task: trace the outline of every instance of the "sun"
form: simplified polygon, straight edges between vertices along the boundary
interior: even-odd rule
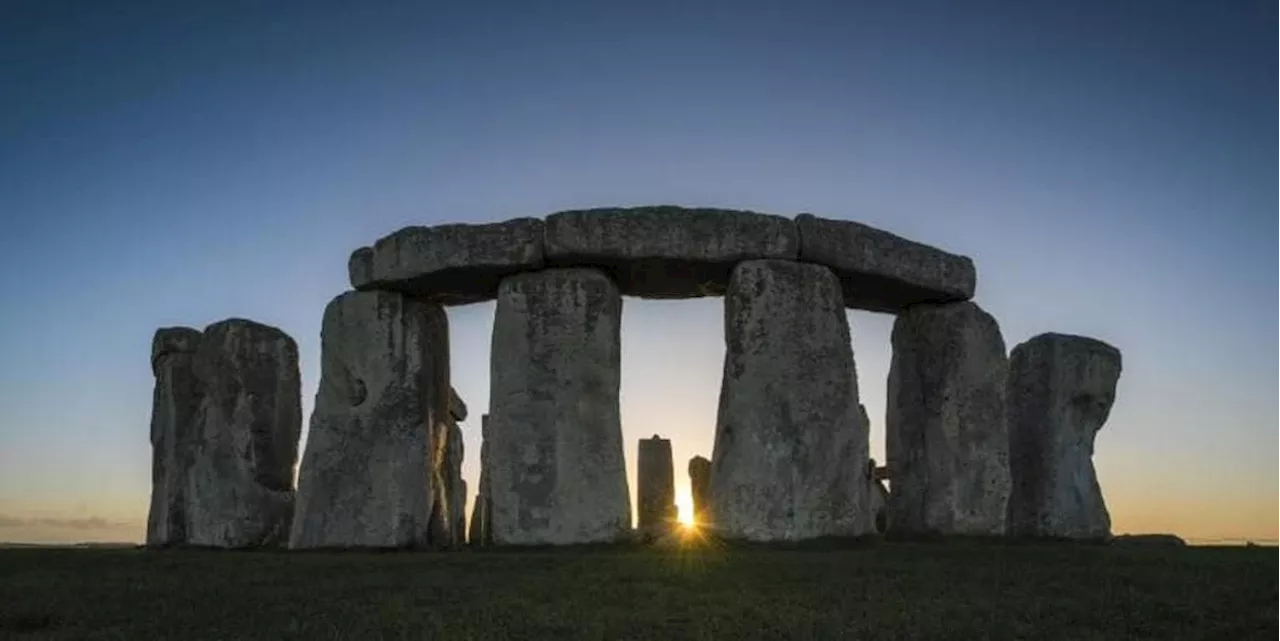
[[[692,497],[689,487],[683,487],[679,489],[676,497],[677,515],[678,522],[683,529],[695,529],[697,526],[694,513]]]

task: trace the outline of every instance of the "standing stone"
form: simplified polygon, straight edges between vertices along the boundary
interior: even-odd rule
[[[995,319],[971,301],[939,305],[913,305],[897,317],[892,334],[893,354],[888,381],[886,449],[893,493],[888,508],[888,531],[893,534],[1004,535],[1006,528],[1006,513],[1010,486],[1005,399],[1008,365],[1004,342]]]
[[[1013,535],[1082,539],[1105,539],[1110,533],[1110,519],[1092,461],[1096,434],[1106,422],[1114,401],[1122,366],[1121,352],[1107,343],[1086,337],[1050,333],[1037,336],[1013,349],[1010,366],[1008,394],[1010,465],[1013,487],[1009,505],[1009,526]]]
[[[880,469],[876,465],[876,460],[870,459],[868,467],[867,480],[870,485],[869,497],[875,532],[882,534],[887,530],[887,510],[890,498],[888,491],[880,477]]]
[[[868,457],[868,428],[858,410],[858,390],[849,327],[838,280],[828,269],[815,265],[769,260],[741,262],[734,270],[725,300],[725,361],[711,474],[711,521],[722,536],[757,541],[792,541],[827,536],[855,536],[870,533],[872,525],[865,473]]]
[[[470,544],[480,546],[492,544],[491,531],[488,524],[491,519],[491,502],[489,496],[489,455],[488,414],[481,416],[481,426],[482,442],[480,456],[480,475],[479,484],[472,513],[468,538]]]
[[[701,456],[695,456],[688,462],[688,473],[690,480],[693,515],[695,525],[702,526],[708,523],[707,511],[710,503],[710,482],[712,465],[711,461]]]
[[[489,460],[486,476],[491,503],[490,535],[495,544],[566,544],[613,541],[630,533],[630,506],[624,461],[619,406],[621,297],[615,284],[600,271],[589,269],[553,269],[507,277],[500,286],[492,340],[490,419],[485,437]]]
[[[650,439],[641,439],[639,443],[637,464],[638,470],[637,480],[638,526],[641,535],[647,537],[658,537],[672,529],[677,520],[677,509],[675,504],[674,473],[670,440],[655,435]]]
[[[293,475],[301,429],[300,381],[297,346],[293,339],[277,328],[242,319],[228,319],[205,328],[194,361],[203,394],[196,415],[198,442],[188,477],[186,515],[188,544],[232,548],[283,545],[288,539],[294,502]]]
[[[153,449],[152,477],[153,481],[146,540],[148,547],[186,544],[186,487],[199,435],[196,428],[196,416],[203,394],[199,380],[196,376],[195,357],[202,336],[198,330],[182,327],[160,328],[153,337],[151,363],[156,382],[154,387],[150,438]]]
[[[465,507],[466,493],[461,471],[464,455],[463,433],[457,423],[466,418],[466,407],[454,389],[450,391],[449,410],[446,414],[447,420],[438,426],[436,436],[445,438],[444,442],[437,442],[433,449],[443,463],[439,470],[439,481],[433,486],[436,488],[431,529],[431,541],[434,546],[447,548],[463,544],[466,538],[465,519]]]
[[[449,359],[447,318],[442,307],[389,292],[348,292],[331,301],[325,311],[322,330],[321,377],[299,480],[299,494],[290,548],[341,547],[419,548],[430,543],[430,524],[443,462],[438,432],[446,421],[449,404]]]

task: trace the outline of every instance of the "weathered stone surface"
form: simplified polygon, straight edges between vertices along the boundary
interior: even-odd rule
[[[407,227],[378,240],[373,247],[363,247],[353,253],[348,264],[351,283],[356,290],[378,289],[401,292],[443,304],[463,304],[495,299],[500,279],[507,275],[541,268],[543,264],[543,224],[540,219],[520,218],[498,223],[484,224],[452,224],[427,227]]]
[[[492,544],[491,531],[488,524],[491,519],[491,505],[489,489],[489,455],[488,414],[481,415],[481,422],[482,442],[480,456],[480,475],[479,484],[473,508],[468,536],[468,540],[471,545],[483,546]]]
[[[546,258],[549,265],[572,267],[589,266],[600,268],[611,276],[624,294],[649,298],[688,298],[722,294],[727,286],[732,268],[740,261],[769,258],[794,260],[798,254],[798,239],[794,224],[784,217],[751,212],[719,209],[693,209],[671,206],[652,206],[629,208],[608,208],[559,212],[546,219]]]
[[[450,408],[448,324],[443,308],[392,292],[348,292],[331,301],[325,311],[322,329],[321,376],[299,480],[298,500],[290,548],[338,547],[421,547],[430,544],[430,524],[448,442],[439,435]]]
[[[929,304],[912,305],[897,317],[892,334],[893,354],[888,381],[886,450],[893,493],[888,512],[888,532],[895,534],[924,534],[1003,535],[1006,530],[1006,515],[1010,486],[1005,396],[1009,365],[1003,339],[995,319],[971,301],[939,305]]]
[[[939,303],[966,300],[973,296],[976,282],[975,269],[971,258],[953,254],[852,221],[827,219],[801,213],[795,220],[800,240],[799,260],[829,267],[840,278],[845,306],[852,308],[895,313],[915,303]]]
[[[800,540],[825,536],[852,536],[870,533],[872,526],[866,471],[868,460],[868,428],[858,410],[858,386],[847,318],[836,277],[823,266],[782,261],[748,261],[736,267],[725,299],[725,361],[712,465],[711,516],[715,530],[726,537],[760,541]]]
[[[710,502],[711,461],[701,456],[695,456],[688,462],[688,474],[690,479],[693,516],[695,524],[700,526],[710,522],[707,512]]]
[[[1122,367],[1121,354],[1115,347],[1091,338],[1059,334],[1041,334],[1014,348],[1010,360],[1008,407],[1012,492],[1009,503],[1009,531],[1015,535],[1083,539],[1106,538],[1110,533],[1110,520],[1092,462],[1096,433],[1102,428],[1110,413]]]
[[[638,528],[642,536],[651,537],[661,536],[673,528],[677,521],[677,509],[675,503],[674,472],[670,440],[655,435],[651,438],[639,440],[637,464],[637,478]]]
[[[630,531],[630,501],[627,488],[619,410],[621,297],[615,284],[604,273],[589,269],[554,269],[504,278],[497,303],[492,342],[490,415],[485,440],[489,462],[486,474],[491,502],[490,534],[495,544],[573,544],[616,540]]]
[[[438,446],[436,457],[443,462],[437,471],[438,479],[433,485],[436,489],[430,533],[432,546],[446,548],[464,544],[466,540],[465,517],[466,490],[461,471],[464,454],[463,436],[460,428],[452,418],[437,426],[437,433],[445,435],[445,442]]]
[[[155,380],[150,435],[153,452],[152,475],[153,481],[146,540],[148,547],[186,544],[186,487],[199,439],[196,418],[203,392],[196,374],[195,357],[202,335],[198,330],[184,327],[171,327],[158,329],[153,338],[151,362]]]
[[[452,419],[456,422],[465,421],[468,415],[468,410],[465,403],[458,394],[456,390],[450,389],[450,398],[449,413]]]
[[[283,545],[288,539],[294,500],[293,474],[301,428],[300,379],[297,348],[293,339],[277,328],[242,319],[230,319],[209,325],[203,332],[194,363],[202,394],[196,415],[197,445],[187,479],[186,534],[190,545],[234,548]]]

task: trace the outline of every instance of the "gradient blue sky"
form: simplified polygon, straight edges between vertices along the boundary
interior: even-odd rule
[[[1117,404],[1098,441],[1097,465],[1117,531],[1174,531],[1193,538],[1277,538],[1277,253],[1276,3],[1263,1],[929,2],[559,2],[553,3],[331,2],[107,2],[32,0],[0,6],[0,504],[0,540],[141,539],[149,490],[150,340],[155,327],[249,317],[281,327],[299,340],[307,415],[318,380],[320,319],[326,301],[345,290],[348,252],[404,225],[498,220],[578,207],[661,203],[734,207],[855,219],[975,258],[979,273],[977,300],[1000,320],[1008,347],[1046,330],[1093,335],[1121,347],[1126,361]],[[694,454],[710,455],[723,349],[720,301],[651,302],[626,299],[623,332],[623,418],[631,474],[637,439],[657,432],[674,439],[677,470]],[[474,486],[487,384],[492,303],[450,309],[454,384],[470,404],[465,475]],[[863,398],[872,416],[872,453],[881,459],[891,316],[850,313]]]

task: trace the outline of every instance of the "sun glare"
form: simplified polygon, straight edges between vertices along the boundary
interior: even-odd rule
[[[692,496],[688,487],[681,487],[677,493],[676,500],[676,504],[678,513],[677,517],[681,526],[686,529],[690,529],[696,527],[692,502]]]

